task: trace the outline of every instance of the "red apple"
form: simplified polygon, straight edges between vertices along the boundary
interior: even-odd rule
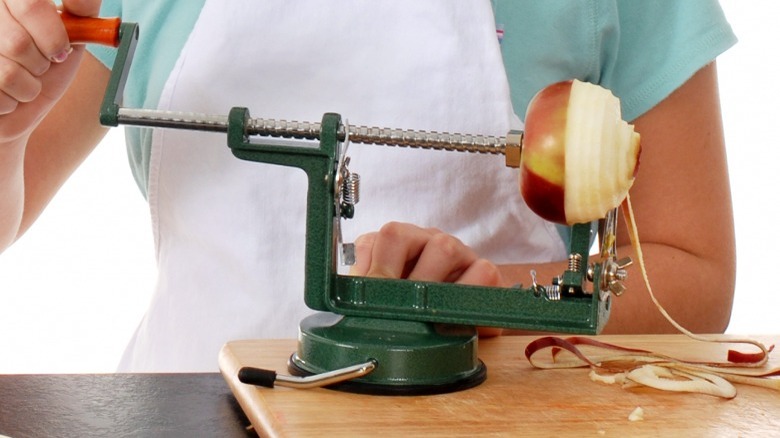
[[[605,217],[608,211],[620,205],[633,183],[639,161],[640,146],[639,137],[631,125],[622,120],[619,100],[608,90],[597,85],[576,80],[555,83],[546,87],[534,96],[527,109],[520,167],[520,191],[529,208],[544,219],[567,225],[592,221]]]

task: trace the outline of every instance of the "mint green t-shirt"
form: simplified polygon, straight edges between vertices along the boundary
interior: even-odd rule
[[[599,84],[613,91],[621,100],[624,119],[633,120],[655,106],[696,72],[737,41],[716,0],[657,0],[653,1],[623,0],[493,0],[497,26],[503,36],[501,45],[515,111],[522,120],[529,101],[536,92],[550,83],[574,78]],[[101,16],[120,16],[125,21],[139,23],[141,35],[126,88],[124,105],[131,108],[156,108],[163,87],[206,0],[135,1],[131,0],[103,0]],[[128,154],[135,178],[142,192],[146,195],[151,144],[151,130],[144,128],[127,128]],[[116,53],[113,49],[95,46],[90,51],[109,67]]]

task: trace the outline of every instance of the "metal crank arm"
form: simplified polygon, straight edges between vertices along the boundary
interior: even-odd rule
[[[377,362],[372,360],[367,362],[346,367],[323,373],[303,377],[283,375],[278,375],[275,371],[250,367],[242,367],[238,373],[238,378],[242,383],[265,387],[272,388],[276,385],[300,389],[306,389],[323,387],[364,376],[370,373],[377,367]]]

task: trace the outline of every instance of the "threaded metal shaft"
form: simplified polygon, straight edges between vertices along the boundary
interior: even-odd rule
[[[346,125],[341,124],[336,135],[340,141],[348,140],[353,143],[479,153],[504,155],[508,141],[505,137],[426,131]],[[119,123],[129,125],[223,132],[227,132],[228,124],[228,116],[169,111],[128,109],[121,108],[118,113]],[[274,119],[253,118],[248,121],[246,129],[249,135],[315,140],[319,140],[321,133],[321,124],[317,122],[290,121]]]

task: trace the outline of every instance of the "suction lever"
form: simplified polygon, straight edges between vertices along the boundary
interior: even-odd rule
[[[83,17],[78,16],[65,12],[61,12],[60,14],[70,40],[71,44],[85,44],[89,43],[109,46],[114,47],[118,47],[120,40],[120,28],[121,20],[118,18],[105,18]]]
[[[364,376],[373,371],[377,365],[376,361],[372,360],[367,362],[319,374],[303,377],[279,375],[274,371],[250,367],[242,367],[238,373],[238,378],[242,383],[272,388],[276,385],[300,389],[318,388]]]

